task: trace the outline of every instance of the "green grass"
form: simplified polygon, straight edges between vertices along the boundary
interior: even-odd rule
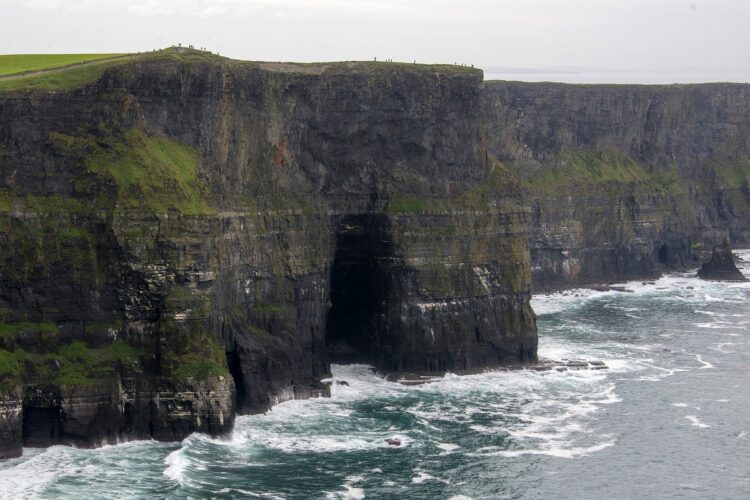
[[[269,332],[265,329],[254,325],[250,325],[248,328],[249,333],[253,335],[264,337],[271,336],[270,332]]]
[[[41,332],[46,333],[58,333],[58,328],[55,324],[48,322],[39,323],[23,322],[18,322],[14,323],[0,323],[0,338],[10,339],[16,336],[23,331],[27,331],[37,333]]]
[[[741,188],[750,185],[750,162],[743,163],[741,162],[720,162],[716,161],[708,164],[716,173],[719,178],[719,183],[726,187],[733,188]]]
[[[210,376],[227,376],[229,373],[226,363],[226,355],[224,350],[215,339],[206,339],[200,349],[195,349],[180,356],[177,361],[177,365],[173,373],[176,378],[184,380],[189,379],[203,380]]]
[[[47,70],[103,59],[108,59],[124,55],[125,54],[110,53],[112,54],[32,54],[0,55],[0,76],[16,74],[30,71]]]
[[[494,161],[481,183],[473,189],[467,191],[458,197],[452,198],[430,196],[414,197],[394,197],[389,201],[386,210],[389,215],[409,214],[440,213],[455,211],[487,209],[491,204],[497,202],[499,197],[508,198],[518,193],[518,182],[508,169],[499,162]]]
[[[256,305],[255,309],[258,314],[269,315],[276,315],[280,314],[283,310],[283,308],[277,305],[270,304],[264,303]]]
[[[18,377],[21,373],[21,369],[18,357],[12,352],[0,348],[0,381],[5,379]]]
[[[110,360],[114,362],[118,362],[124,365],[132,365],[138,362],[144,353],[139,349],[121,340],[115,340],[108,349],[107,354]]]
[[[465,66],[446,64],[416,64],[405,62],[364,61],[319,63],[278,63],[231,60],[217,55],[190,49],[183,49],[179,52],[170,47],[159,51],[128,55],[122,54],[68,54],[10,55],[0,56],[0,92],[27,91],[35,90],[46,91],[68,91],[96,82],[104,71],[113,67],[154,61],[177,62],[189,64],[216,63],[232,65],[236,67],[261,67],[267,70],[293,74],[297,73],[310,74],[362,74],[368,76],[386,75],[406,72],[415,73],[449,75],[471,75],[481,77],[481,70]],[[24,76],[18,74],[24,71],[44,71]],[[80,64],[84,60],[89,62]]]
[[[12,197],[10,193],[5,190],[0,190],[0,212],[7,212],[11,210],[12,206]]]
[[[90,385],[113,377],[115,365],[132,366],[138,363],[145,354],[142,350],[118,339],[108,346],[100,348],[92,348],[82,341],[78,340],[59,347],[56,352],[46,352],[42,353],[28,352],[18,346],[14,350],[0,349],[0,386],[7,387],[15,382],[22,382],[31,384],[50,383],[65,385]]]
[[[111,150],[92,160],[90,166],[94,171],[110,175],[118,185],[118,200],[120,208],[140,210],[144,208],[155,213],[164,213],[170,210],[176,210],[187,215],[194,215],[214,213],[205,202],[201,184],[198,178],[198,165],[197,154],[192,148],[161,137],[151,137],[134,130],[128,133],[123,142],[113,144]]]
[[[0,92],[25,91],[31,90],[50,91],[69,91],[96,82],[105,70],[120,65],[125,64],[131,60],[124,57],[116,59],[97,61],[88,64],[67,68],[63,70],[9,79],[0,79]]]
[[[83,159],[86,169],[113,181],[117,187],[117,209],[125,211],[164,213],[174,210],[186,215],[208,215],[216,213],[205,201],[205,188],[198,176],[199,169],[197,153],[193,148],[160,136],[149,136],[137,129],[130,129],[125,134],[98,141],[89,136],[74,136],[57,133],[50,133],[50,141],[64,154]],[[61,200],[51,200],[47,197],[42,200],[30,200],[30,209],[38,208],[43,212],[54,212],[57,207],[65,205]],[[64,211],[72,211],[68,206]]]
[[[429,204],[426,200],[418,198],[408,198],[400,197],[391,199],[388,204],[387,211],[392,214],[405,213],[421,213],[428,210]]]
[[[190,63],[200,63],[225,61],[226,59],[215,55],[193,50],[189,50],[179,53],[171,49],[165,49],[154,52],[150,52],[125,56],[103,54],[104,58],[95,60],[86,64],[75,65],[59,68],[43,68],[50,71],[24,76],[6,75],[13,78],[4,78],[0,76],[0,92],[29,91],[33,90],[48,91],[69,91],[96,82],[107,69],[126,65],[158,61]]]
[[[407,214],[442,213],[462,208],[456,204],[456,200],[446,198],[431,196],[423,196],[421,197],[395,197],[390,200],[386,208],[386,212],[390,215]]]
[[[468,66],[448,64],[417,64],[404,62],[360,61],[355,62],[317,63],[310,63],[311,66],[316,64],[325,67],[325,73],[362,73],[370,75],[385,74],[400,72],[415,72],[427,74],[469,75],[482,76],[482,70]]]
[[[675,172],[651,172],[627,156],[617,151],[598,151],[575,150],[563,152],[556,164],[545,165],[542,169],[529,169],[518,172],[522,186],[537,194],[554,195],[563,190],[585,190],[593,187],[626,184],[642,184],[664,193],[674,193],[682,191]]]

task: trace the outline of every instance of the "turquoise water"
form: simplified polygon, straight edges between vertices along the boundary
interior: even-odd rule
[[[23,457],[0,463],[0,494],[3,498],[44,497],[132,498],[137,497],[324,498],[749,498],[750,490],[750,284],[711,283],[697,280],[688,274],[676,274],[650,284],[630,283],[625,286],[633,293],[579,291],[536,297],[533,304],[539,316],[540,356],[556,359],[597,359],[608,363],[607,371],[529,372],[501,372],[467,376],[449,375],[435,383],[411,388],[383,381],[362,365],[333,367],[333,398],[283,403],[265,415],[240,417],[233,435],[225,441],[194,434],[181,443],[136,442],[94,450],[55,447],[44,450],[26,449]],[[400,439],[401,447],[387,446],[386,438]]]

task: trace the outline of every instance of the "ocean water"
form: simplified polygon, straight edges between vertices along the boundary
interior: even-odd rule
[[[668,275],[652,283],[626,283],[629,293],[580,290],[535,297],[533,303],[539,317],[540,355],[552,359],[585,359],[605,361],[608,371],[497,372],[468,376],[448,375],[434,383],[411,388],[384,381],[363,365],[333,367],[333,396],[329,399],[286,402],[264,415],[238,417],[235,433],[224,441],[193,434],[181,443],[134,442],[92,450],[57,447],[25,450],[22,457],[0,463],[0,498],[103,498],[411,498],[750,498],[750,283],[717,283],[700,281],[689,273]],[[400,439],[400,447],[388,446],[386,438]],[[750,276],[750,262],[741,264]],[[743,258],[750,261],[750,251],[743,251]]]
[[[730,82],[745,83],[750,82],[750,68],[720,69],[692,69],[638,70],[611,70],[591,68],[565,69],[531,69],[509,68],[485,68],[484,81],[498,80],[532,82],[556,82],[578,84],[692,84],[719,82]]]

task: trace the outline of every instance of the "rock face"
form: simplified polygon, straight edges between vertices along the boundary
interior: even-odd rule
[[[534,288],[541,289],[646,277],[665,269],[697,264],[695,250],[714,247],[728,236],[735,246],[750,246],[750,120],[750,85],[738,84],[678,85],[670,86],[625,85],[575,85],[540,83],[486,82],[484,96],[490,153],[520,178],[531,214],[529,230]]]
[[[20,91],[0,91],[0,339],[0,455],[20,453],[20,446],[65,443],[87,446],[136,438],[179,439],[194,431],[220,434],[231,429],[234,412],[258,412],[286,399],[326,395],[330,360],[357,359],[376,365],[381,371],[436,372],[536,361],[536,326],[531,307],[527,215],[514,177],[486,154],[481,72],[462,68],[370,63],[318,65],[245,64],[189,52],[143,56],[103,69],[98,77],[61,89],[33,90],[33,81]]]
[[[725,240],[722,245],[714,248],[710,260],[702,265],[698,272],[698,277],[705,280],[726,281],[746,281],[746,279],[736,266],[729,242]]]

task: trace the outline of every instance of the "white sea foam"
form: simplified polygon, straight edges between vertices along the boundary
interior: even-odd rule
[[[344,485],[342,485],[343,491],[326,493],[326,498],[329,499],[356,500],[361,500],[365,498],[364,488],[356,487],[353,485],[364,480],[363,476],[350,476],[346,478]]]
[[[39,497],[47,485],[54,481],[59,473],[69,471],[71,466],[66,466],[63,456],[66,454],[64,448],[55,446],[44,450],[24,448],[22,458],[10,460],[11,466],[0,470],[0,498],[4,499],[27,498]]]
[[[184,473],[189,465],[189,459],[185,456],[183,447],[170,453],[164,460],[164,464],[168,466],[162,473],[173,481],[182,482],[184,478]]]
[[[223,488],[218,491],[224,495],[235,493],[239,493],[242,497],[261,498],[265,498],[273,500],[284,500],[284,497],[277,495],[273,493],[265,492],[260,493],[252,491],[239,488]],[[229,497],[233,498],[237,495],[232,495]]]
[[[698,369],[707,369],[714,368],[714,365],[708,362],[703,360],[701,355],[700,354],[696,354],[694,355],[697,361],[703,365]]]
[[[449,453],[454,451],[460,448],[460,446],[456,444],[450,443],[437,443],[437,447],[445,452]]]
[[[684,418],[689,420],[693,426],[703,429],[711,427],[710,426],[706,424],[701,422],[697,417],[697,416],[692,415],[688,415],[684,417]]]
[[[411,478],[411,482],[414,484],[419,484],[423,483],[427,481],[434,481],[441,482],[445,484],[450,484],[450,481],[444,479],[438,478],[418,469],[413,470],[417,475]]]
[[[570,459],[585,456],[605,449],[614,446],[616,442],[613,438],[598,444],[589,446],[573,446],[565,447],[550,443],[544,444],[538,448],[531,449],[511,450],[495,450],[491,448],[486,448],[478,450],[474,453],[470,453],[471,456],[498,456],[511,458],[526,455],[546,455],[554,457]]]

